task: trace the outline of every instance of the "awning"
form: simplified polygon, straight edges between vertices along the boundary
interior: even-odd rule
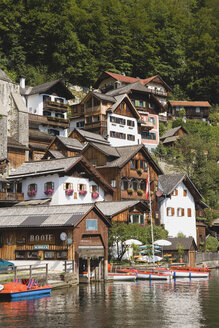
[[[84,258],[85,259],[89,257],[91,258],[104,257],[104,247],[102,246],[79,246],[78,249],[78,254],[80,258]]]

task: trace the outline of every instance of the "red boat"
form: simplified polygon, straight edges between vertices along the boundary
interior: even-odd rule
[[[211,272],[211,269],[206,268],[192,267],[181,267],[171,266],[171,268],[169,269],[173,270],[177,270],[190,271],[205,272]]]
[[[0,285],[0,298],[10,298],[8,299],[26,297],[44,294],[50,294],[51,292],[51,286],[48,285],[44,286],[38,286],[35,279],[17,279],[13,282],[9,282],[4,285]]]

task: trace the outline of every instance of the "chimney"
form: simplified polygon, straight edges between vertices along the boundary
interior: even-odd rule
[[[20,88],[25,89],[25,76],[21,76],[20,79]]]

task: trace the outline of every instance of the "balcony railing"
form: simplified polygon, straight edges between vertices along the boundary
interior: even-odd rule
[[[30,122],[40,124],[47,125],[64,128],[68,128],[69,126],[69,120],[67,120],[60,118],[52,117],[52,119],[51,120],[51,116],[46,116],[31,114],[29,114],[29,118]],[[63,121],[64,120],[66,121]]]
[[[24,196],[23,193],[18,193],[4,192],[0,192],[0,202],[5,201],[22,201],[24,200]]]
[[[46,110],[52,110],[62,112],[67,112],[68,110],[68,105],[61,103],[49,101],[44,101],[43,104],[43,109]]]

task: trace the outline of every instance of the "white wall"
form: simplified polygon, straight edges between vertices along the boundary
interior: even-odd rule
[[[48,264],[48,268],[49,272],[55,272],[53,271],[60,272],[64,272],[64,261],[55,261],[49,260],[51,261],[43,260],[44,261],[36,260],[9,260],[16,266],[28,266],[32,265],[33,266],[42,265],[46,266],[44,265]],[[35,272],[33,269],[33,276]],[[44,271],[45,273],[45,268]]]
[[[165,228],[168,232],[170,237],[177,237],[178,232],[182,232],[186,237],[192,236],[197,243],[196,230],[196,224],[195,205],[194,198],[182,182],[177,188],[178,192],[178,196],[171,196],[171,199],[169,198],[160,201],[160,214],[161,224],[165,224]],[[177,208],[184,208],[184,217],[178,217],[177,215]],[[174,216],[167,216],[167,207],[174,208]],[[189,207],[191,210],[191,217],[187,217],[187,210]],[[183,189],[187,190],[187,196],[183,196]]]
[[[99,196],[97,199],[93,199],[90,190],[90,186],[97,184],[93,181],[89,181],[89,179],[72,177],[70,176],[59,177],[57,174],[44,176],[36,177],[28,177],[22,181],[22,191],[24,194],[24,200],[37,199],[43,199],[52,198],[50,205],[66,205],[75,204],[92,203],[98,201],[104,201],[105,197],[103,189],[99,186]],[[66,196],[63,184],[67,182],[73,184],[73,190],[77,195],[77,199],[74,198],[74,194],[70,196]],[[44,194],[44,184],[47,182],[54,182],[54,192],[52,196],[48,196]],[[28,189],[28,185],[33,183],[37,184],[37,194],[33,197],[29,197],[27,194]],[[87,195],[83,196],[79,195],[78,190],[78,184],[86,184]]]
[[[108,141],[110,142],[111,146],[117,147],[118,146],[124,146],[140,144],[141,142],[141,136],[142,135],[138,134],[137,120],[134,118],[129,117],[115,114],[109,114],[107,118],[107,129]],[[109,136],[111,131],[117,132],[118,133],[122,133],[126,134],[126,139],[122,139]],[[118,118],[126,119],[125,120],[125,125],[119,124],[115,122],[110,122],[110,117],[112,116]],[[128,134],[136,136],[134,141],[130,140],[127,140],[127,136]],[[127,124],[127,120],[134,121],[134,126],[128,126]]]
[[[27,106],[29,113],[39,115],[43,115],[43,110],[42,99],[40,99],[38,94],[34,94],[36,95],[31,95],[27,97],[26,96],[27,102]]]

